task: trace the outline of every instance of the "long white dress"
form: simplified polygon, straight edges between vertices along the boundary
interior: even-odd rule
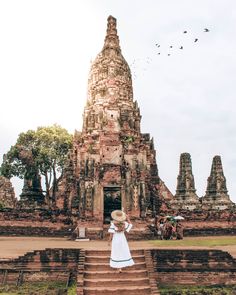
[[[124,231],[118,233],[118,229],[112,221],[109,229],[108,232],[113,234],[112,241],[111,249],[110,266],[113,268],[121,268],[134,265],[134,262],[131,255],[127,241]],[[127,222],[125,222],[125,232],[129,232],[132,227],[132,225]]]

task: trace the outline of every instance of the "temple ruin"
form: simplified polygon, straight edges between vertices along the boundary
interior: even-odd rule
[[[150,135],[141,133],[140,128],[141,116],[137,101],[134,102],[131,72],[129,67],[121,52],[116,26],[116,19],[110,15],[108,19],[107,32],[103,48],[96,58],[91,67],[88,82],[88,95],[83,117],[83,125],[82,132],[75,132],[73,148],[64,178],[58,192],[57,201],[58,206],[62,206],[79,211],[81,217],[92,217],[105,221],[110,218],[110,213],[115,209],[123,209],[129,212],[132,217],[144,217],[148,214],[155,215],[159,207],[157,187],[160,181],[158,174],[153,140]],[[163,183],[163,192],[166,188]]]
[[[78,222],[85,228],[89,229],[89,235],[93,238],[105,237],[106,225],[110,219],[110,213],[117,208],[128,212],[139,233],[134,234],[135,238],[150,238],[148,230],[155,216],[162,213],[167,215],[181,214],[185,217],[186,225],[186,233],[194,234],[204,233],[235,233],[236,215],[235,205],[230,199],[228,194],[220,156],[214,156],[205,196],[198,198],[196,191],[190,153],[184,153],[180,155],[179,171],[176,192],[174,196],[159,176],[153,139],[149,134],[141,132],[141,116],[137,101],[133,97],[132,76],[128,64],[122,55],[116,28],[116,19],[109,15],[104,46],[92,64],[89,75],[87,100],[83,115],[83,130],[74,132],[73,147],[70,153],[56,192],[51,203],[47,199],[42,189],[40,176],[37,170],[25,177],[23,190],[19,201],[16,201],[10,181],[4,178],[0,177],[0,207],[1,234],[22,234],[36,233],[40,235],[66,235],[74,224]],[[22,159],[26,161],[32,161],[28,155],[22,155]]]
[[[230,208],[232,208],[234,204],[230,199],[228,193],[226,185],[226,179],[224,175],[223,170],[221,159],[222,158],[218,155],[217,155],[213,158],[210,175],[208,178],[207,183],[207,187],[205,196],[201,198],[202,207],[203,211],[205,209],[213,209],[222,210]]]
[[[199,208],[200,203],[199,198],[196,194],[196,192],[194,178],[192,170],[192,166],[191,157],[189,153],[182,153],[180,157],[179,170],[179,174],[177,180],[177,186],[176,193],[172,201],[171,202],[173,208],[176,209],[183,209],[192,210],[198,208]]]
[[[3,208],[5,207],[10,208],[14,208],[16,204],[17,200],[15,196],[15,194],[14,189],[10,180],[2,176],[0,176],[0,209],[1,207]]]

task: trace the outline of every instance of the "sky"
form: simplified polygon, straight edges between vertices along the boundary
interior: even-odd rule
[[[141,126],[142,133],[149,133],[154,139],[159,175],[174,195],[176,188],[180,153],[187,152],[191,154],[193,171],[198,197],[204,196],[213,156],[221,155],[228,190],[232,201],[236,202],[236,85],[236,0],[128,0],[84,0],[78,1],[42,0],[38,1],[34,0],[25,1],[1,0],[0,5],[0,103],[1,110],[0,121],[0,164],[3,156],[16,141],[19,133],[42,126],[49,126],[56,123],[67,129],[71,133],[82,128],[82,115],[86,100],[88,75],[91,63],[102,48],[104,41],[108,16],[112,14],[117,20],[117,28],[123,55],[130,66],[133,80],[134,99],[138,101],[142,117]],[[17,196],[21,193],[22,182],[14,178],[13,182]],[[205,27],[211,31],[204,32]]]

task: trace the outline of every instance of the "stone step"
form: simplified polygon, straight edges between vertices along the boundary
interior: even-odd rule
[[[104,287],[104,286],[108,287],[112,287],[137,286],[149,286],[149,279],[148,277],[144,278],[119,278],[113,277],[115,278],[105,279],[100,279],[96,278],[92,279],[84,279],[84,286],[87,287],[94,287],[92,288],[99,287]]]
[[[86,287],[83,289],[84,295],[101,295],[99,294],[106,295],[130,295],[144,295],[151,294],[151,290],[150,287],[146,286],[131,287],[127,286],[128,287],[125,286],[121,287],[117,287],[119,288],[111,287],[96,287],[94,288],[90,287]]]
[[[86,256],[85,258],[85,262],[90,263],[109,263],[110,259],[110,256]],[[136,255],[132,256],[132,257],[135,262],[136,263],[141,262],[145,262],[145,256],[143,255]]]
[[[105,256],[110,257],[111,251],[112,250],[86,250],[85,252],[85,256]],[[142,250],[138,250],[138,249],[136,250],[131,250],[131,254],[132,256],[139,255],[144,255],[144,251]]]
[[[93,271],[95,270],[99,271],[112,270],[112,269],[108,263],[86,263],[88,262],[84,263],[84,268],[87,272],[87,270]],[[146,269],[146,263],[144,262],[138,262],[140,263],[136,263],[132,266],[125,268],[128,270],[126,271],[133,270],[142,269]]]
[[[85,271],[84,274],[84,278],[87,279],[94,279],[92,278],[103,279],[118,278],[145,278],[149,275],[148,274],[147,270],[132,270],[126,271],[126,267],[125,269],[123,269],[121,273],[117,273],[116,270],[108,271]]]

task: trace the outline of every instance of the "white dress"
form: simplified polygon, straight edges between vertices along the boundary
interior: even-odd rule
[[[111,253],[110,262],[110,266],[113,268],[121,268],[134,265],[134,262],[132,258],[124,231],[120,232],[117,231],[118,229],[114,224],[112,221],[109,229],[108,232],[113,234],[112,240]],[[129,232],[132,227],[132,225],[127,222],[125,222],[125,232]]]

